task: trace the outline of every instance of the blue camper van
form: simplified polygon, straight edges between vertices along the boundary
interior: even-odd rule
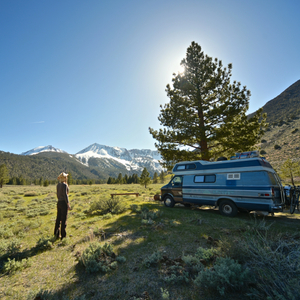
[[[189,161],[177,163],[173,169],[174,176],[170,182],[161,188],[161,199],[164,203],[166,207],[174,207],[175,203],[180,203],[186,206],[193,204],[201,206],[204,205],[218,207],[221,215],[233,217],[240,211],[256,211],[265,212],[265,214],[282,211],[285,200],[284,189],[281,183],[280,179],[275,171],[267,160],[258,156],[258,152],[247,152],[245,153],[240,153],[229,160],[225,160],[212,162],[206,161]]]

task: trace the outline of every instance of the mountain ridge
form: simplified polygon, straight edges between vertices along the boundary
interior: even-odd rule
[[[164,169],[160,166],[159,161],[161,157],[157,151],[153,151],[149,149],[134,149],[128,150],[125,148],[113,147],[112,147],[95,143],[74,154],[76,155],[74,156],[84,164],[88,166],[92,165],[96,169],[101,166],[103,169],[105,165],[107,169],[108,168],[117,166],[122,169],[122,173],[128,172],[131,176],[134,172],[140,174],[145,166],[150,173],[152,177],[155,172],[159,173]]]
[[[19,155],[10,153],[0,152],[0,164],[5,163],[8,167],[10,177],[18,177],[21,173],[31,178],[35,179],[46,176],[49,179],[55,179],[61,171],[71,172],[73,177],[77,179],[99,179],[104,180],[110,177],[117,177],[120,173],[130,175],[136,174],[140,175],[145,166],[152,177],[155,172],[159,173],[163,170],[159,163],[160,156],[158,152],[148,149],[135,149],[127,150],[126,148],[112,147],[95,143],[74,154],[70,154],[62,150],[51,145],[45,146],[38,146]],[[38,166],[43,166],[43,170]],[[32,172],[30,169],[36,169]]]
[[[63,153],[67,153],[67,152],[60,149],[56,148],[51,145],[47,145],[49,146],[39,146],[37,147],[22,153],[19,155],[34,155],[43,152],[52,152]]]
[[[265,103],[263,107],[263,113],[267,113],[267,121],[269,124],[276,125],[280,120],[294,118],[295,116],[300,114],[300,79],[294,83],[284,90],[284,91],[274,98]],[[255,112],[248,115],[248,117],[254,116]]]

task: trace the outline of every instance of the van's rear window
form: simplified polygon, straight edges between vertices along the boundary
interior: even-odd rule
[[[278,185],[278,184],[273,174],[269,172],[268,171],[268,175],[270,179],[272,185]]]

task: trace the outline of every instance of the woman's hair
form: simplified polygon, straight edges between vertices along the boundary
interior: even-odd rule
[[[59,178],[57,178],[59,182],[67,182],[67,180],[68,174],[63,172],[57,177]]]

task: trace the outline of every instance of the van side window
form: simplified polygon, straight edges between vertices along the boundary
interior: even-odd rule
[[[205,178],[205,182],[210,183],[214,183],[216,180],[216,175],[206,175]]]
[[[172,180],[172,186],[178,187],[182,186],[182,176],[175,176]]]
[[[194,164],[187,164],[186,167],[186,169],[196,169],[196,165]]]
[[[196,169],[196,165],[194,164],[185,164],[181,165],[178,165],[176,168],[176,170],[189,170]]]
[[[194,182],[197,183],[214,183],[216,180],[216,175],[196,175],[194,178]]]
[[[176,169],[177,170],[184,170],[185,169],[185,165],[178,165]]]
[[[203,183],[204,181],[204,177],[206,176],[202,175],[198,175],[194,177],[194,182],[197,183]]]

